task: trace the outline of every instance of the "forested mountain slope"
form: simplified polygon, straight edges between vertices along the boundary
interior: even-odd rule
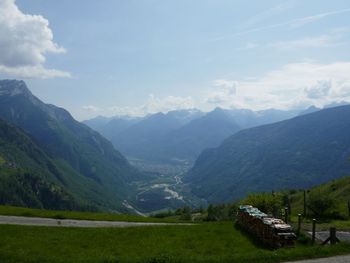
[[[286,188],[300,188],[313,186],[350,173],[350,166],[348,160],[350,153],[350,106],[342,106],[323,110],[280,122],[240,131],[226,140],[217,148],[205,150],[199,157],[185,179],[195,194],[212,202],[222,202],[240,198],[250,192],[255,192],[275,190]]]
[[[39,147],[43,149],[48,156],[54,160],[60,170],[64,180],[66,189],[70,191],[81,198],[98,206],[106,208],[121,209],[123,200],[128,198],[130,194],[133,194],[133,188],[129,185],[132,181],[141,177],[140,173],[134,169],[120,153],[114,149],[111,143],[96,132],[85,125],[73,119],[71,115],[65,110],[56,106],[43,103],[30,92],[23,81],[11,80],[2,80],[0,83],[0,117],[4,119],[8,122],[21,128],[33,138]]]

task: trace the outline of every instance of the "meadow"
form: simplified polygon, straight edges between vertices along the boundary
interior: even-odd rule
[[[307,258],[322,257],[348,253],[350,249],[350,244],[344,243],[333,246],[310,245],[298,243],[295,248],[272,250],[262,247],[251,238],[238,230],[232,222],[221,222],[217,223],[205,223],[188,226],[167,226],[123,228],[70,228],[0,225],[0,262],[4,263],[25,262],[116,262],[243,262],[280,262]]]

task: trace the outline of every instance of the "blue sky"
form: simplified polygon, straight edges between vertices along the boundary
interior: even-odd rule
[[[350,1],[292,0],[288,1],[180,0],[103,0],[99,1],[63,0],[0,0],[0,12],[7,15],[6,20],[0,18],[0,55],[0,78],[20,78],[26,80],[33,93],[45,101],[66,108],[79,120],[99,115],[109,116],[126,114],[139,115],[160,111],[196,107],[207,111],[218,106],[226,108],[248,108],[256,110],[270,108],[302,108],[313,104],[319,106],[335,101],[350,100]]]

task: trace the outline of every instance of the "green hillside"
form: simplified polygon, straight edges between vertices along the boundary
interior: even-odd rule
[[[80,209],[87,208],[77,202],[73,196],[64,189],[65,182],[63,174],[59,170],[52,159],[47,156],[40,147],[35,144],[30,137],[25,134],[24,132],[0,119],[0,204],[8,204],[22,206],[52,209]]]
[[[277,123],[240,131],[226,140],[217,148],[204,151],[197,160],[194,166],[184,179],[192,188],[194,194],[211,202],[218,203],[226,202],[244,197],[247,193],[287,189],[308,188],[350,174],[350,165],[348,158],[350,154],[350,106],[342,106],[323,110]]]
[[[333,180],[325,184],[320,185],[312,188],[306,191],[307,209],[307,214],[310,216],[321,216],[337,218],[350,218],[350,213],[348,203],[350,200],[350,175],[336,180]],[[304,191],[292,191],[289,196],[291,204],[293,214],[303,213],[304,195]],[[318,200],[320,210],[314,211],[310,208],[310,202],[314,202]]]
[[[42,102],[31,93],[23,81],[9,80],[1,80],[0,85],[0,117],[12,124],[22,129],[31,136],[38,146],[53,160],[54,166],[58,169],[62,185],[65,189],[86,202],[105,209],[125,210],[122,204],[123,200],[128,200],[133,195],[134,191],[130,184],[133,180],[141,178],[141,174],[129,164],[125,158],[117,151],[113,147],[111,143],[85,125],[78,122],[65,110]]]

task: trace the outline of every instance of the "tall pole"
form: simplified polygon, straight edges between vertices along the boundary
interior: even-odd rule
[[[312,246],[315,242],[315,238],[316,226],[316,219],[313,219],[312,222]]]
[[[288,207],[285,207],[284,211],[285,221],[284,219],[285,223],[288,223]]]
[[[298,214],[298,224],[297,235],[299,236],[300,235],[301,227],[301,214]]]
[[[307,216],[306,212],[307,214],[306,207],[306,190],[304,190],[303,197],[303,201],[304,209],[303,216],[306,217]]]

